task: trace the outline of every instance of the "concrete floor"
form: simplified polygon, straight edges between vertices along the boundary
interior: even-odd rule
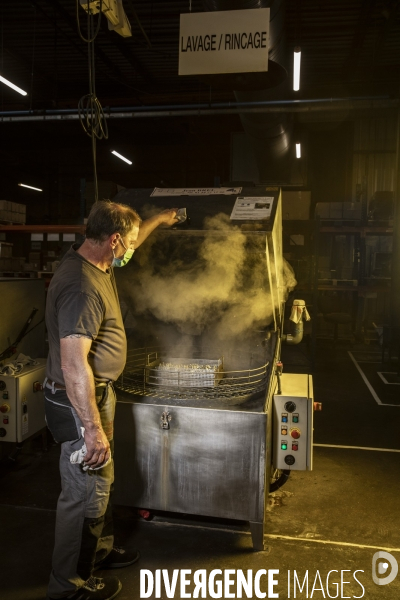
[[[375,551],[387,549],[400,563],[400,535],[397,521],[400,507],[400,406],[395,403],[400,394],[383,384],[376,392],[384,402],[380,406],[372,396],[350,356],[348,350],[361,361],[362,356],[370,359],[364,368],[371,380],[379,367],[372,362],[380,352],[363,348],[337,348],[335,352],[328,346],[320,351],[314,375],[315,399],[323,402],[323,412],[315,414],[314,470],[310,472],[294,472],[283,488],[270,496],[267,512],[266,551],[253,553],[248,523],[157,513],[151,521],[140,520],[133,509],[115,507],[118,542],[141,551],[140,563],[116,572],[124,586],[118,598],[125,600],[139,599],[139,569],[167,569],[171,574],[174,569],[208,570],[219,569],[251,570],[278,569],[276,591],[280,598],[288,598],[288,571],[291,577],[291,597],[304,598],[352,597],[362,597],[371,600],[394,600],[400,597],[400,575],[390,584],[381,587],[373,583],[371,575],[372,558]],[[46,453],[42,451],[38,439],[25,447],[15,465],[0,464],[0,528],[2,542],[0,552],[0,600],[40,600],[44,598],[51,561],[56,500],[59,492],[58,461],[59,448],[53,444]],[[309,360],[306,347],[303,343],[298,349],[287,349],[283,356],[286,371],[307,372]],[[293,574],[295,570],[301,584],[308,570],[309,590],[293,592]],[[262,576],[260,587],[268,595],[267,577]],[[335,583],[340,582],[341,570],[345,582],[337,594]],[[326,580],[328,572],[332,570],[330,586],[327,591]],[[323,583],[323,592],[318,579],[311,595],[318,571]],[[181,598],[178,586],[173,598]],[[193,591],[193,584],[187,587],[187,592]],[[163,586],[161,598],[167,597]],[[352,446],[347,448],[329,446]]]

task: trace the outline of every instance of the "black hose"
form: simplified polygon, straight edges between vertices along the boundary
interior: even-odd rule
[[[289,470],[282,470],[281,474],[278,479],[277,479],[271,483],[269,490],[270,493],[277,491],[280,488],[286,483],[289,478],[291,471]]]

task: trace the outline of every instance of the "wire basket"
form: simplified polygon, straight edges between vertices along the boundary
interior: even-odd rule
[[[165,400],[177,398],[182,399],[216,399],[229,404],[239,404],[246,401],[258,393],[266,389],[268,377],[268,362],[247,369],[225,370],[223,358],[214,359],[204,358],[204,351],[193,352],[191,358],[169,358],[174,350],[161,350],[157,348],[140,348],[129,351],[126,366],[123,373],[115,384],[117,388],[130,394],[160,398]],[[247,358],[249,363],[254,362],[251,356]]]

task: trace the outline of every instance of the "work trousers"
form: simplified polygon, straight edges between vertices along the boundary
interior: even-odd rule
[[[82,465],[70,463],[70,455],[83,446],[85,440],[81,437],[72,441],[66,441],[61,444],[60,469],[62,490],[58,500],[56,520],[55,541],[52,563],[52,569],[48,589],[48,597],[58,599],[69,595],[81,587],[92,574],[95,564],[104,559],[112,549],[114,540],[111,501],[110,500],[114,478],[114,467],[113,458],[103,469],[83,471]],[[103,428],[109,440],[113,457],[113,427],[116,399],[112,385],[108,385],[98,406]],[[64,404],[69,401],[64,390],[56,390],[55,394],[45,389],[45,401],[55,404]],[[82,425],[75,410],[71,408],[79,432]]]

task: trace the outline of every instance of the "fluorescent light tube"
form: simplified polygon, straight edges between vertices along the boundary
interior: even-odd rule
[[[294,52],[294,60],[293,81],[293,90],[295,91],[299,91],[300,87],[300,69],[301,55],[301,51],[300,47],[295,47]]]
[[[296,143],[296,158],[301,158],[301,145],[300,143]]]
[[[42,192],[43,191],[42,189],[27,185],[22,183],[18,183],[18,187],[19,186],[31,189],[33,190]]]
[[[26,92],[6,79],[0,75],[0,82],[4,83],[6,85],[19,93],[24,96],[28,95],[27,94],[27,92]]]
[[[117,152],[113,150],[112,153],[113,154],[130,165],[132,165],[132,161],[129,160]]]

